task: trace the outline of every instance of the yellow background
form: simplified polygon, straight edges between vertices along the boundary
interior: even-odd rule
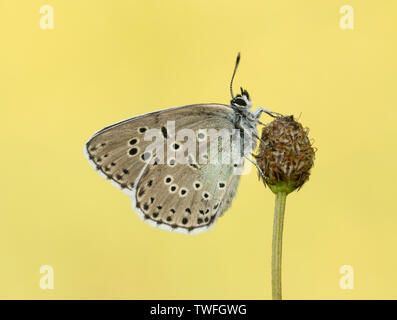
[[[91,134],[105,126],[136,115],[168,107],[203,102],[229,103],[228,85],[237,52],[241,51],[242,59],[235,83],[249,90],[255,106],[262,105],[278,112],[299,116],[318,149],[310,182],[287,199],[283,260],[283,291],[285,299],[397,299],[396,213],[396,87],[396,1],[229,1],[205,0],[195,1],[1,0],[0,5],[0,104],[1,108],[0,147],[1,153],[0,298],[69,299],[264,299],[271,298],[270,273],[272,222],[274,195],[258,181],[255,170],[243,177],[233,207],[218,221],[214,231],[190,237],[158,230],[142,222],[132,210],[129,198],[95,173],[83,155],[83,145]],[[354,8],[354,31],[339,28],[340,7],[346,3]],[[54,290],[40,290],[40,266],[49,264],[54,268]],[[54,7],[54,30],[41,30],[39,7],[47,4]],[[342,290],[339,285],[341,265],[351,265],[354,269],[354,290]]]

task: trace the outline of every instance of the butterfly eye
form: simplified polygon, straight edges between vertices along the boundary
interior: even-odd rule
[[[247,106],[247,104],[245,100],[241,98],[236,98],[232,100],[233,103],[241,106]]]

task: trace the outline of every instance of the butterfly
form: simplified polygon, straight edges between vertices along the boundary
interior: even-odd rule
[[[229,105],[219,104],[196,104],[161,110],[134,117],[111,125],[95,133],[84,146],[84,152],[91,165],[101,176],[111,181],[113,185],[122,190],[130,196],[134,210],[142,220],[155,227],[165,230],[188,234],[196,234],[209,229],[215,222],[230,206],[236,194],[240,178],[241,169],[245,158],[254,163],[248,156],[255,147],[258,139],[257,124],[263,111],[273,117],[277,114],[260,106],[255,111],[251,111],[252,104],[248,92],[241,88],[241,93],[233,96],[233,82],[240,60],[240,54],[238,54],[230,85],[231,101]],[[223,155],[229,153],[228,161],[224,161]],[[219,142],[219,132],[222,132],[223,141]],[[153,144],[154,137],[159,140]]]

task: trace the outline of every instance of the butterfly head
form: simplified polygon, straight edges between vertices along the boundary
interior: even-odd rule
[[[253,106],[252,105],[248,92],[242,88],[241,89],[241,93],[232,98],[231,103],[231,105],[241,110],[242,109],[249,109]]]

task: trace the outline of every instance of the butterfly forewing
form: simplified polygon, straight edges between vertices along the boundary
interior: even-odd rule
[[[122,188],[127,188],[132,189],[139,174],[145,166],[145,162],[142,158],[147,147],[152,141],[144,141],[145,134],[147,130],[155,128],[161,130],[167,126],[167,121],[173,121],[182,127],[189,127],[189,124],[199,121],[203,116],[203,112],[214,117],[233,117],[231,109],[226,106],[210,104],[212,105],[195,105],[187,106],[150,113],[142,116],[138,116],[115,124],[105,128],[96,133],[86,144],[85,149],[87,156],[92,162],[96,169],[104,174],[110,179],[114,181]]]

